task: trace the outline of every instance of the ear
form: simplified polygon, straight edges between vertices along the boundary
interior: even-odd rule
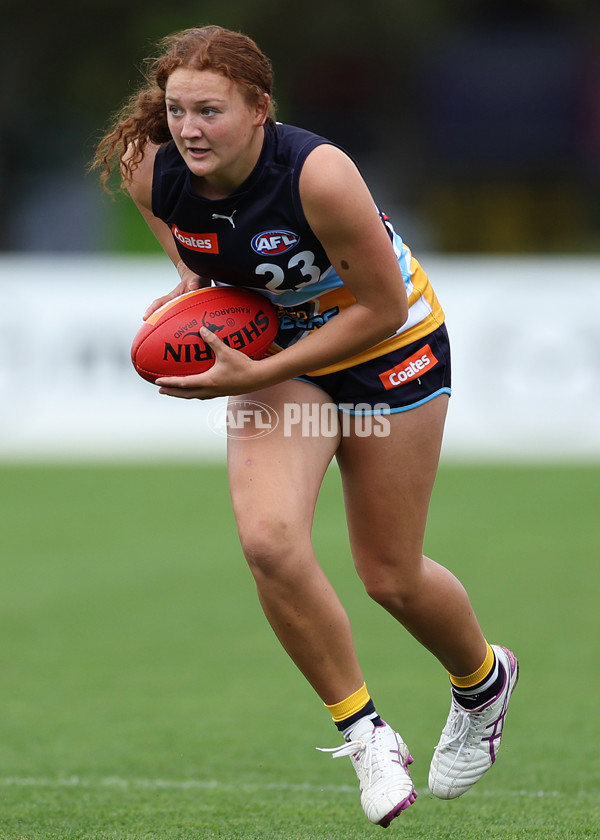
[[[256,103],[255,110],[255,125],[257,126],[264,125],[268,118],[269,114],[271,99],[270,95],[266,93],[263,93]]]

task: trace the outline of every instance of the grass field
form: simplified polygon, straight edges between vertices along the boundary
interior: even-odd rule
[[[0,468],[0,687],[0,838],[32,840],[55,838],[327,840],[396,836],[413,840],[562,840],[600,836],[598,626],[600,579],[600,467],[442,467],[434,497],[426,550],[456,571],[467,586],[489,639],[512,646],[521,659],[521,679],[509,714],[502,753],[496,767],[470,794],[453,802],[436,801],[425,788],[429,759],[448,711],[447,678],[435,661],[365,597],[351,568],[336,470],[330,470],[323,489],[314,535],[319,555],[350,613],[367,682],[382,715],[401,731],[416,759],[413,772],[420,799],[384,833],[363,817],[350,763],[318,753],[314,746],[336,746],[339,738],[319,700],[285,658],[262,615],[233,530],[224,471],[221,467],[7,467]]]

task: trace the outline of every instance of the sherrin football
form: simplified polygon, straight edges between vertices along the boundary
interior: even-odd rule
[[[145,379],[153,383],[161,376],[182,376],[203,373],[214,364],[214,354],[200,336],[200,327],[205,326],[218,336],[224,343],[254,359],[264,357],[278,330],[277,310],[267,298],[256,292],[241,288],[216,286],[189,292],[168,302],[154,312],[143,324],[135,336],[131,350],[131,358],[136,371]]]

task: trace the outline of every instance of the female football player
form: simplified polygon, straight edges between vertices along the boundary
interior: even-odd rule
[[[271,434],[228,437],[228,469],[234,513],[243,551],[256,581],[261,606],[282,645],[328,709],[344,741],[332,756],[350,756],[360,782],[362,807],[370,821],[386,826],[416,799],[408,768],[413,759],[400,735],[380,717],[364,682],[346,612],[315,557],[311,540],[313,514],[323,475],[334,456],[340,467],[353,561],[368,594],[436,657],[451,677],[451,710],[432,760],[429,778],[431,792],[442,799],[460,796],[483,776],[497,756],[507,705],[518,677],[517,659],[508,649],[487,643],[463,586],[450,571],[422,554],[429,500],[437,469],[450,388],[450,353],[443,312],[425,272],[375,203],[354,161],[338,145],[302,129],[274,122],[271,64],[249,37],[215,26],[185,30],[164,40],[140,91],[124,108],[98,147],[95,165],[104,168],[104,182],[118,161],[125,187],[178,271],[181,279],[171,293],[153,302],[145,316],[171,298],[212,283],[246,287],[264,294],[280,308],[281,326],[271,355],[257,362],[231,348],[203,327],[203,337],[215,355],[214,367],[200,375],[158,380],[163,394],[192,400],[229,396],[232,412],[237,401],[260,401],[283,418],[290,406],[316,413],[335,405],[341,421],[336,435],[308,424],[280,424]],[[365,418],[381,418],[366,435]]]

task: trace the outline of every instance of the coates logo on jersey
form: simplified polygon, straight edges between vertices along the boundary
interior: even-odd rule
[[[300,237],[295,233],[285,230],[268,230],[260,233],[253,237],[251,244],[254,251],[262,256],[269,255],[277,255],[282,254],[288,251],[298,244]]]
[[[433,353],[428,343],[422,348],[401,363],[393,368],[378,375],[386,390],[390,390],[405,384],[418,378],[426,373],[438,364],[438,360]]]
[[[171,230],[174,237],[182,246],[188,249],[200,252],[219,254],[219,249],[217,235],[214,233],[190,233],[182,231],[173,223]]]

